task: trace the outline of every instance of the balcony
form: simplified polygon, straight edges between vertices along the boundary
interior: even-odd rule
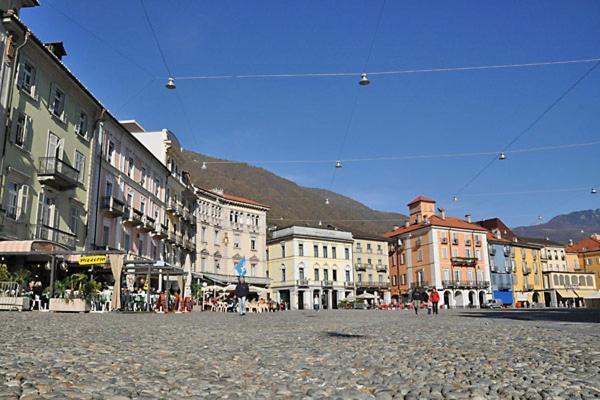
[[[151,217],[146,215],[142,215],[142,225],[140,225],[140,230],[147,232],[150,232],[154,230],[155,226],[155,219]]]
[[[472,243],[470,239],[467,239],[465,242],[465,246],[471,246]]]
[[[183,238],[181,234],[176,234],[175,237],[175,242],[177,246],[183,247]]]
[[[358,263],[355,264],[355,269],[358,271],[366,271],[366,264]]]
[[[475,242],[475,246],[477,247],[481,247],[481,241],[476,240]]]
[[[428,282],[426,281],[422,281],[418,282],[413,282],[410,284],[410,288],[413,289],[422,289],[426,288],[430,286]]]
[[[477,289],[475,288],[484,289],[489,287],[489,281],[483,281],[479,282],[472,280],[442,280],[442,284],[444,288],[453,289],[451,288],[460,289]]]
[[[121,201],[117,199],[112,196],[103,196],[101,199],[101,208],[105,215],[109,216],[114,217],[122,216],[125,208],[125,204]]]
[[[357,288],[378,288],[378,283],[371,281],[358,281],[360,282],[355,282]]]
[[[78,185],[79,171],[64,161],[56,157],[39,157],[39,163],[38,178],[41,183],[52,187],[58,190],[72,189]]]
[[[451,289],[456,287],[456,286],[453,280],[443,280],[442,283],[443,287],[446,288]]]
[[[325,287],[333,287],[334,282],[329,280],[325,280],[323,281],[322,282],[322,286]]]
[[[477,283],[477,288],[480,289],[485,289],[489,288],[490,284],[490,282],[488,281],[480,281],[478,282]]]
[[[344,283],[344,287],[348,289],[350,289],[354,288],[354,282],[349,281],[345,281]]]
[[[299,279],[296,281],[296,285],[299,287],[307,287],[309,286],[309,282],[308,279]]]
[[[462,266],[473,267],[477,265],[478,259],[473,257],[451,257],[451,262],[453,266]]]
[[[379,264],[376,267],[376,271],[379,272],[386,272],[387,270],[385,265]]]
[[[512,286],[508,283],[502,282],[497,284],[493,286],[495,286],[495,290],[511,290],[512,288]]]
[[[175,243],[176,241],[177,234],[176,233],[172,231],[168,231],[167,233],[166,240],[170,243]]]
[[[126,207],[128,208],[125,208],[123,224],[125,225],[132,226],[138,226],[143,224],[143,223],[142,219],[143,215],[140,211],[130,207]]]
[[[77,236],[69,232],[62,231],[57,228],[45,225],[30,225],[30,235],[31,239],[46,240],[63,246],[73,251],[76,247],[77,241]]]
[[[166,205],[166,211],[172,215],[176,215],[177,210],[178,206],[177,202],[172,198],[169,198]]]
[[[163,239],[167,237],[167,226],[163,224],[159,223],[155,223],[153,234],[154,237],[158,239]]]

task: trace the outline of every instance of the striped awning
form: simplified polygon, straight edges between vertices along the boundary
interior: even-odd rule
[[[56,244],[47,241],[33,240],[24,240],[20,241],[0,241],[0,254],[7,253],[38,253],[58,251],[66,249]]]

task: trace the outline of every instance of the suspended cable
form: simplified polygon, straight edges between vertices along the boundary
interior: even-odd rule
[[[570,93],[586,78],[600,65],[600,60],[599,60],[565,90],[551,103],[529,124],[522,130],[502,149],[504,153],[515,143],[528,132],[538,123]],[[497,156],[495,156],[489,161],[482,168],[454,194],[458,196],[474,182],[497,160]]]
[[[174,77],[170,69],[163,51],[154,28],[150,19],[146,8],[144,2],[144,0],[140,0],[140,2],[144,15],[149,27],[157,47],[165,67],[170,77]]]
[[[74,18],[65,13],[50,2],[45,2],[44,4],[49,6],[56,12],[61,15],[75,25],[86,32],[100,42],[104,43],[108,48],[135,66],[147,73],[152,77],[157,78],[157,75],[146,67],[135,60],[131,57],[117,49],[115,45],[110,43],[97,34],[93,31],[86,27]]]
[[[471,66],[412,69],[381,71],[368,72],[368,74],[373,76],[430,73],[436,73],[453,72],[482,70],[505,69],[528,68],[544,66],[550,66],[571,64],[594,63],[600,61],[600,56],[595,58],[573,59],[569,60],[547,61],[527,63],[506,64]],[[315,78],[359,76],[361,72],[334,72],[326,73],[291,73],[269,74],[240,74],[220,75],[188,76],[174,77],[178,80],[211,80],[234,79],[250,79],[273,78]]]
[[[122,110],[123,108],[140,95],[150,86],[150,84],[157,80],[158,79],[153,77],[148,80],[143,86],[141,86],[139,90],[135,92],[120,105],[119,106],[115,108],[114,112],[115,114]]]
[[[470,197],[493,196],[516,195],[527,194],[533,194],[554,193],[569,192],[590,191],[590,185],[585,187],[556,189],[540,190],[519,191],[509,192],[483,193],[463,194],[462,197]]]
[[[202,161],[202,163],[207,165],[212,164],[331,164],[336,165],[338,161],[344,163],[383,161],[394,161],[405,160],[428,159],[455,158],[470,157],[490,155],[497,155],[499,151],[483,151],[481,152],[453,153],[441,154],[430,154],[416,155],[394,156],[371,157],[359,158],[337,159],[320,159],[272,160],[254,160],[246,161],[230,160]],[[567,144],[529,148],[517,149],[507,151],[506,154],[515,154],[555,150],[600,145],[600,141],[595,141],[591,142]]]

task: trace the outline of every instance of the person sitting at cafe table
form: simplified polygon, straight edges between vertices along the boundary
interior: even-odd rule
[[[160,291],[159,296],[155,305],[155,311],[157,312],[161,312],[168,313],[168,310],[166,296],[164,291]]]

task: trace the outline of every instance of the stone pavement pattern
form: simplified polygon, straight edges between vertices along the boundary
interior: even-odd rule
[[[493,312],[465,312],[447,311],[438,317],[424,315],[414,316],[410,311],[336,311],[313,313],[307,311],[239,316],[231,314],[199,313],[177,315],[111,314],[74,315],[41,313],[0,313],[0,399],[130,399],[191,398],[268,399],[274,398],[405,399],[588,399],[600,397],[600,328],[598,313],[585,313],[584,324],[546,320],[547,312],[525,321],[499,317]]]

